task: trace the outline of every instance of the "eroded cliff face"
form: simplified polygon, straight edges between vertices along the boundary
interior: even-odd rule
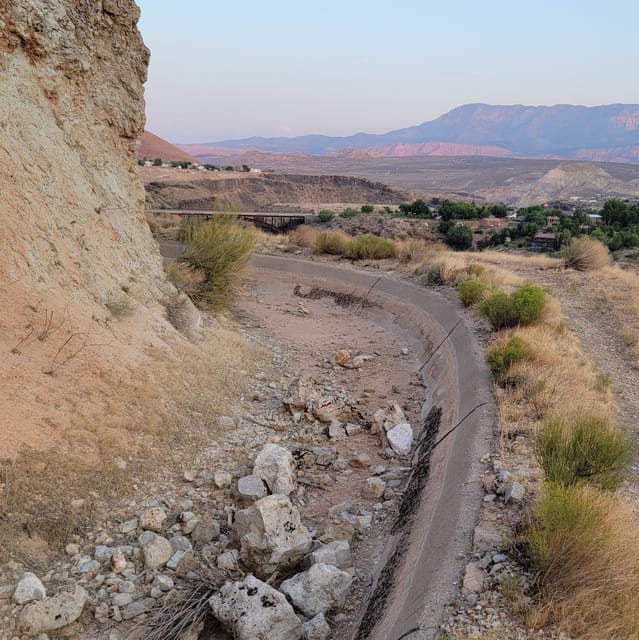
[[[143,193],[135,165],[136,147],[144,125],[143,87],[149,55],[136,26],[140,11],[131,0],[0,0],[0,71],[2,78],[0,137],[0,169],[1,173],[0,256],[3,279],[47,291],[63,286],[68,294],[98,303],[133,276],[150,285],[161,272],[160,262],[143,220]]]
[[[0,413],[0,454],[14,455],[23,443],[45,448],[60,443],[60,434],[72,421],[89,422],[104,414],[105,397],[116,393],[108,379],[124,381],[117,370],[144,363],[144,351],[171,332],[159,300],[170,289],[164,280],[160,256],[143,216],[144,191],[136,168],[136,148],[145,123],[143,90],[149,54],[136,27],[139,11],[133,0],[0,0],[0,371],[1,402]],[[117,422],[119,411],[110,411],[111,422]],[[120,322],[116,316],[130,316]]]

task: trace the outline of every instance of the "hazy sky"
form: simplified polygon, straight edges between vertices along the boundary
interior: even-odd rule
[[[137,0],[142,10],[140,30],[152,54],[146,90],[148,129],[172,142],[208,142],[255,135],[273,136],[313,134],[346,135],[361,131],[379,133],[428,121],[459,105],[472,102],[499,104],[578,104],[639,103],[639,48],[637,44],[639,1],[626,0],[228,0]]]

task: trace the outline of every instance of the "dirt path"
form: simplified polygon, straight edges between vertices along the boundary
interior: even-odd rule
[[[568,271],[544,271],[538,278],[541,284],[548,287],[559,298],[564,315],[568,318],[571,329],[579,336],[584,352],[595,364],[604,383],[610,383],[618,403],[618,424],[630,432],[639,435],[639,381],[637,362],[630,349],[624,344],[621,334],[623,328],[611,312],[602,296],[592,289],[589,284],[596,275]],[[635,509],[639,508],[639,465],[636,461],[631,468],[624,486],[624,492],[632,499]]]

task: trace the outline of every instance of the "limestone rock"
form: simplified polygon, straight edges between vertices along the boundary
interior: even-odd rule
[[[46,596],[46,590],[44,586],[37,576],[31,572],[26,572],[17,584],[12,597],[14,602],[19,605],[22,605],[35,600],[43,600]]]
[[[467,565],[463,581],[462,592],[463,595],[467,595],[473,593],[481,593],[484,589],[486,578],[486,574],[477,563],[471,563]]]
[[[304,640],[329,640],[331,633],[330,626],[329,626],[323,613],[320,613],[308,621],[302,624],[302,636]]]
[[[80,616],[87,600],[87,593],[80,585],[76,585],[73,593],[67,592],[62,592],[51,597],[28,604],[18,615],[17,626],[21,632],[34,635],[59,629],[77,620]]]
[[[520,502],[524,499],[526,491],[524,487],[520,483],[516,482],[511,482],[504,486],[504,503],[513,502]]]
[[[391,448],[397,455],[409,455],[413,442],[413,432],[410,424],[406,422],[398,424],[387,432],[386,437]]]
[[[141,536],[143,543],[141,541],[145,564],[145,569],[150,570],[157,569],[165,565],[170,559],[174,552],[169,540],[156,534],[148,533],[147,536]]]
[[[248,503],[258,500],[266,496],[267,492],[266,487],[261,478],[255,475],[250,475],[239,478],[237,485],[237,497],[241,502]]]
[[[257,476],[263,480],[273,494],[289,495],[296,489],[295,474],[295,465],[291,453],[286,449],[276,444],[267,443],[259,453],[255,461],[252,475]]]
[[[226,471],[215,471],[213,479],[215,485],[218,489],[222,489],[230,487],[233,479],[230,473]]]
[[[317,564],[321,563],[335,566],[341,569],[345,569],[352,566],[352,561],[349,543],[345,540],[336,540],[324,545],[309,554],[307,560],[309,565]]]
[[[167,518],[166,512],[162,508],[156,507],[147,510],[140,515],[140,526],[144,529],[149,531],[160,532],[162,529],[163,525]]]
[[[294,576],[281,584],[280,589],[304,615],[311,617],[332,609],[338,609],[343,606],[353,578],[347,573],[331,565],[319,563],[311,566],[309,570]]]
[[[286,496],[272,495],[259,500],[252,506],[236,513],[233,532],[240,545],[241,560],[260,576],[267,576],[279,568],[291,567],[309,551],[312,541],[309,532],[301,523],[299,513]]]
[[[219,591],[209,599],[209,603],[214,615],[233,635],[236,640],[298,640],[302,637],[301,625],[291,606],[283,595],[265,583],[249,574],[243,582],[225,583]]]
[[[367,499],[372,499],[376,500],[382,497],[386,488],[386,483],[381,478],[377,477],[372,477],[367,479],[366,483],[362,492],[362,496]]]

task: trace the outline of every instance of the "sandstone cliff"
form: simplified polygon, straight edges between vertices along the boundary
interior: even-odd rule
[[[60,434],[74,420],[92,421],[103,412],[104,404],[98,390],[107,368],[113,369],[141,360],[140,349],[122,350],[121,345],[148,330],[147,347],[161,331],[171,331],[157,302],[166,286],[159,254],[142,215],[144,195],[136,164],[136,149],[144,124],[143,89],[149,54],[136,27],[139,11],[133,0],[0,0],[0,203],[0,335],[2,406],[0,410],[0,455],[14,455],[22,443],[45,447],[60,442]],[[135,310],[126,328],[115,321],[118,313]],[[93,380],[97,386],[82,396],[82,389]]]

